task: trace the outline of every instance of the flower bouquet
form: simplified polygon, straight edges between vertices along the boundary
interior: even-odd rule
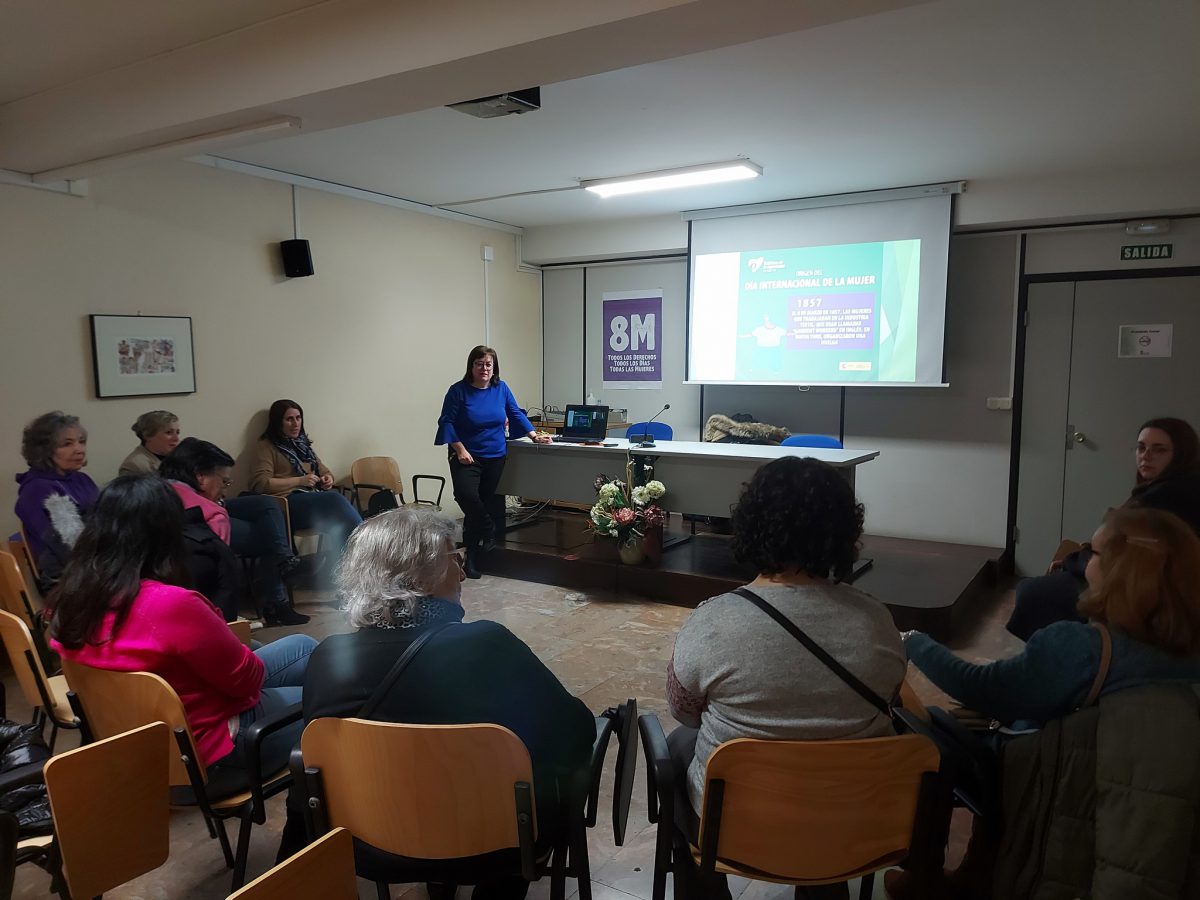
[[[616,538],[623,562],[640,562],[644,556],[643,540],[648,530],[662,527],[668,513],[656,502],[667,492],[662,482],[655,480],[631,488],[628,482],[601,474],[597,476],[594,483],[598,499],[590,511],[590,529],[594,534]]]

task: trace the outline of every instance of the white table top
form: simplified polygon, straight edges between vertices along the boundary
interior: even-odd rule
[[[609,438],[604,441],[605,446],[598,444],[576,444],[560,442],[535,445],[528,437],[510,441],[510,445],[524,445],[520,452],[526,452],[526,448],[548,452],[575,452],[584,451],[642,456],[744,460],[770,460],[788,456],[811,457],[837,467],[854,466],[875,458],[880,454],[878,450],[812,448],[667,440],[657,442],[654,448],[642,448],[623,438]]]

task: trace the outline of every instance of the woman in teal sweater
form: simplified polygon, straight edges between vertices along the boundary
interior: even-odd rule
[[[1091,540],[1092,555],[1086,570],[1087,588],[1079,604],[1080,613],[1107,627],[1112,637],[1112,660],[1102,686],[1101,694],[1151,682],[1200,682],[1200,539],[1179,517],[1161,510],[1123,508],[1112,511]],[[1004,722],[1029,721],[1039,724],[1067,715],[1083,703],[1100,667],[1102,634],[1091,624],[1061,621],[1035,633],[1018,656],[983,665],[969,663],[923,633],[911,632],[904,639],[908,657],[933,683],[966,706]]]

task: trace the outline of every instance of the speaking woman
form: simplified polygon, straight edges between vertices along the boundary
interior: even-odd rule
[[[496,492],[506,458],[505,422],[510,422],[510,432],[524,434],[540,444],[551,439],[536,432],[506,384],[500,380],[500,369],[496,350],[479,344],[469,352],[464,378],[451,385],[446,393],[434,445],[449,445],[449,464],[456,502],[464,512],[463,539],[466,555],[464,570],[468,578],[479,578],[479,554],[493,547],[497,536],[503,531],[504,501]]]

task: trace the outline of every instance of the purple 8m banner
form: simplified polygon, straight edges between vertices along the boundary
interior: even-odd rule
[[[626,292],[607,292],[602,295],[603,389],[660,389],[662,384],[662,290],[658,289]]]

